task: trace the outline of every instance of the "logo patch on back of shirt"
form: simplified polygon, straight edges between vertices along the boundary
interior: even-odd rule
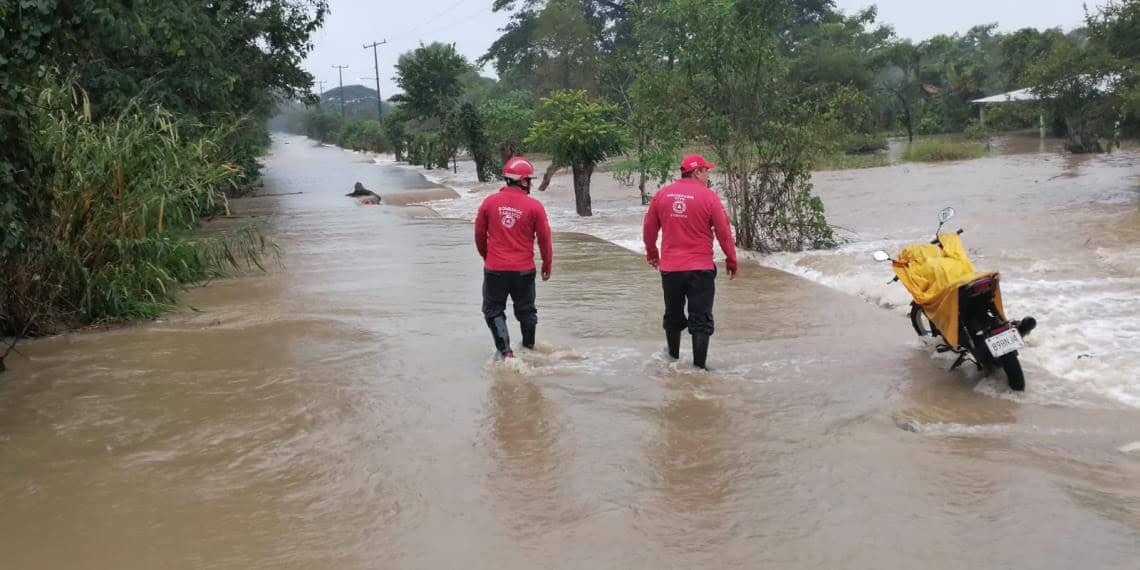
[[[514,227],[517,222],[522,215],[523,211],[512,208],[506,207],[498,207],[502,226],[509,229]]]
[[[669,196],[674,199],[671,208],[674,216],[681,217],[686,217],[687,207],[686,201],[692,198],[690,196],[679,194]]]

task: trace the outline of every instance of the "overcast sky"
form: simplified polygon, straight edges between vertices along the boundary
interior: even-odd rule
[[[382,96],[386,98],[394,93],[394,64],[399,54],[433,41],[454,42],[460,52],[473,61],[485,53],[486,48],[498,37],[508,15],[491,13],[492,0],[331,0],[331,10],[324,27],[313,37],[315,46],[305,66],[329,90],[337,85],[338,73],[332,65],[348,65],[343,74],[345,85],[358,84],[373,86],[375,81],[361,77],[374,77],[372,50],[361,47],[366,43],[387,40],[379,49],[379,58]],[[938,34],[964,31],[977,24],[996,22],[1004,32],[1025,27],[1047,28],[1059,26],[1067,30],[1080,26],[1084,13],[1083,0],[837,0],[837,6],[849,13],[873,4],[879,6],[879,21],[891,25],[899,36],[919,40]],[[1104,0],[1088,0],[1090,7],[1102,4]],[[494,76],[493,69],[487,68],[483,74]]]

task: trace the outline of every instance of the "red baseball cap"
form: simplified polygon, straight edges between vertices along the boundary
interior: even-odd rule
[[[708,162],[701,154],[692,154],[684,157],[681,164],[681,173],[687,173],[693,171],[699,168],[706,168],[711,170],[715,168],[715,164]]]

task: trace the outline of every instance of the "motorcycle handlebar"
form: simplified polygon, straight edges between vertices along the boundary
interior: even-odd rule
[[[932,245],[939,245],[940,243],[938,238],[937,237],[929,243]],[[964,231],[963,229],[959,228],[956,232],[957,235],[961,235]]]

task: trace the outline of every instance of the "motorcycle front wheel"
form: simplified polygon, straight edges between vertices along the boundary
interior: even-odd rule
[[[1025,385],[1024,374],[1016,352],[1002,356],[997,360],[1004,371],[1007,377],[1010,389],[1014,391],[1024,391]]]
[[[922,337],[933,336],[933,329],[921,306],[916,303],[912,303],[910,318],[912,326],[917,335]]]

